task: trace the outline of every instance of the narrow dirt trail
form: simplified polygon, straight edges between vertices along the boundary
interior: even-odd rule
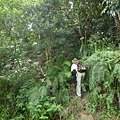
[[[72,90],[70,90],[71,102],[70,107],[69,105],[69,109],[68,107],[70,113],[73,114],[74,118],[75,116],[75,120],[95,120],[93,116],[86,110],[86,105],[88,101],[87,100],[85,92],[82,98],[78,98],[78,96],[76,96],[76,90],[74,89]]]
[[[82,96],[83,94],[82,98],[78,98],[78,96],[76,94],[76,83],[71,83],[69,87],[70,103],[67,109],[68,115],[68,116],[70,115],[74,117],[71,119],[64,119],[67,120],[120,120],[120,115],[117,116],[113,115],[110,117],[105,116],[104,112],[103,114],[101,113],[105,111],[97,111],[95,115],[94,113],[94,115],[89,112],[86,108],[86,107],[89,102],[87,97],[89,93],[88,90],[86,93],[82,92]]]

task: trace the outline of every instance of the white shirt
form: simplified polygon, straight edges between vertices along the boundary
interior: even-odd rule
[[[77,64],[72,64],[71,68],[71,72],[75,69],[77,72]]]

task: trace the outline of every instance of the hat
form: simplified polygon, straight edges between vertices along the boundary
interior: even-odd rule
[[[78,62],[77,58],[74,58],[72,61],[73,64],[78,64],[79,60]]]

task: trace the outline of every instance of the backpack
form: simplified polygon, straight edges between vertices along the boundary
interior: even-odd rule
[[[85,72],[86,71],[86,67],[85,67],[79,63],[77,65],[77,71],[83,73],[81,72]]]

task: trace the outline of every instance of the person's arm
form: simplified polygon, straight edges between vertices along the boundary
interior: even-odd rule
[[[86,70],[86,67],[82,66],[82,70]]]

